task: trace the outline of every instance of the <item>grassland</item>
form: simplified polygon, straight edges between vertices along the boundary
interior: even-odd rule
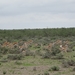
[[[66,29],[66,34],[65,32],[62,36],[62,34],[64,30],[64,28],[60,29],[51,29],[49,32],[49,29],[45,29],[41,30],[39,29],[33,30],[11,30],[13,31],[9,30],[3,30],[5,31],[0,30],[0,75],[75,75],[75,38],[74,33],[75,29],[73,27],[73,32],[71,28],[72,35],[70,32],[70,29]],[[52,34],[53,32],[55,34]],[[24,33],[22,32],[24,31]],[[50,32],[51,34],[49,34]],[[70,33],[70,37],[69,35]],[[57,35],[58,34],[60,35]]]
[[[72,56],[75,54],[75,50],[74,52],[66,53],[64,53],[64,59],[40,59],[39,55],[38,57],[37,55],[35,58],[32,56],[26,56],[21,60],[17,60],[5,62],[0,62],[0,75],[45,75],[45,72],[48,72],[49,74],[50,75],[74,75],[75,73],[75,71],[73,71],[74,66],[70,66],[66,68],[65,69],[62,65],[62,62],[65,58],[65,60],[70,59],[68,60],[73,59],[75,60],[75,57]],[[50,71],[48,70],[52,67],[55,66],[59,67],[59,70],[57,71]],[[6,74],[3,73],[6,72]]]

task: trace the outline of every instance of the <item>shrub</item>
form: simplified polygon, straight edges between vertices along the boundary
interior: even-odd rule
[[[2,58],[3,57],[1,53],[0,54],[0,58]]]
[[[29,56],[33,56],[35,54],[29,50],[26,50],[25,52],[26,54],[24,55]]]
[[[51,52],[50,51],[46,51],[44,55],[43,54],[42,58],[51,58]]]
[[[68,65],[67,60],[63,60],[62,63],[62,67],[67,68],[69,67],[69,63]]]
[[[13,60],[21,60],[23,56],[20,54],[9,54],[7,57],[8,59]]]
[[[36,67],[33,67],[33,71],[36,71]]]
[[[17,65],[21,65],[22,63],[18,61],[16,61],[15,64]]]
[[[49,75],[49,73],[47,72],[45,72],[44,75]]]
[[[59,50],[59,47],[57,45],[53,47],[52,46],[51,55],[54,56],[62,51]]]
[[[75,61],[73,60],[68,60],[67,63],[71,66],[75,66]]]
[[[0,47],[0,54],[4,54],[8,53],[9,49],[5,47]]]
[[[1,62],[0,64],[1,66]]]
[[[6,63],[4,62],[8,62],[7,58],[2,58],[0,61],[1,62]]]
[[[62,62],[62,66],[67,68],[67,67],[71,66],[75,66],[75,61],[73,60],[63,60]]]
[[[3,74],[5,75],[6,73],[6,71],[3,71]]]
[[[62,53],[58,53],[57,55],[56,53],[56,58],[59,59],[63,59],[63,54]]]
[[[73,71],[75,71],[75,67],[74,66]]]
[[[37,55],[42,56],[43,55],[41,51],[40,50],[36,50],[35,53]]]
[[[69,48],[72,49],[74,46],[75,48],[75,41],[69,44]]]
[[[42,74],[37,74],[40,75]]]
[[[35,51],[36,55],[40,55],[40,50],[37,50]]]
[[[22,52],[17,48],[13,48],[15,49],[10,49],[9,52],[11,54],[18,54]]]
[[[50,68],[49,71],[59,71],[59,67],[58,66],[54,66]]]

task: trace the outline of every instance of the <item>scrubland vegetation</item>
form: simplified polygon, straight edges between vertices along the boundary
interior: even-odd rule
[[[15,30],[0,30],[0,75],[75,75],[75,28],[64,28],[50,29],[46,28],[48,29],[31,29]]]

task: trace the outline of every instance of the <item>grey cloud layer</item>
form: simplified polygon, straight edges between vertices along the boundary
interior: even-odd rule
[[[64,26],[68,27],[72,26],[72,28],[75,24],[75,0],[10,0],[12,1],[8,0],[3,0],[1,1],[0,2],[0,28],[18,28],[16,27],[21,28],[25,27],[27,28],[31,27],[32,28],[39,27],[43,28],[42,27],[62,27],[62,26],[66,27]],[[41,23],[41,26],[40,25]]]
[[[38,13],[42,12],[53,13],[75,13],[75,7],[74,9],[75,5],[75,2],[68,2],[70,3],[66,2],[57,1],[55,2],[50,2],[46,4],[42,5],[43,4],[39,5],[40,4],[36,5],[31,5],[29,6],[25,4],[27,3],[21,3],[23,2],[19,3],[19,1],[17,4],[13,3],[15,4],[11,4],[3,6],[4,5],[0,6],[0,16],[3,16],[1,15],[6,16],[11,15],[11,16],[25,13],[38,12]]]

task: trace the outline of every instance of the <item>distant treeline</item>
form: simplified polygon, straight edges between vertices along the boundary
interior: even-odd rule
[[[16,30],[0,30],[0,38],[4,38],[11,37],[15,39],[17,39],[25,37],[40,37],[38,36],[43,37],[47,37],[51,36],[52,37],[57,36],[66,37],[71,36],[75,36],[75,28],[47,28],[45,29],[24,29],[20,30],[22,29]]]

